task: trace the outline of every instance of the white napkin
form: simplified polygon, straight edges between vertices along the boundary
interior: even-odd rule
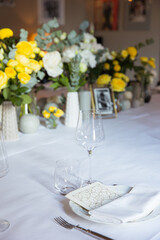
[[[89,211],[89,212],[91,216],[91,220],[93,218],[99,219],[100,221],[114,223],[123,223],[137,220],[148,215],[153,210],[160,204],[160,192],[156,189],[147,186],[137,185],[129,192],[121,197],[116,199],[109,203],[93,210]]]

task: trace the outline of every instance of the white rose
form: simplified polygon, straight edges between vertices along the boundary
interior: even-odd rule
[[[74,45],[70,47],[65,49],[62,54],[63,56],[62,61],[65,62],[69,63],[71,60],[72,59],[74,58],[79,51],[78,46]]]
[[[96,59],[95,55],[88,50],[82,50],[84,51],[80,52],[81,58],[82,56],[81,62],[88,64],[87,65],[88,67],[88,65],[92,68],[94,68],[96,65]]]
[[[92,43],[97,41],[95,37],[91,34],[87,33],[84,33],[84,43]]]
[[[49,76],[56,77],[62,74],[63,70],[63,66],[61,56],[59,52],[58,51],[48,52],[43,58],[43,61],[44,67],[46,70]]]

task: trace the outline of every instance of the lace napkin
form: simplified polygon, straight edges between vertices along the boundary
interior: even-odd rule
[[[136,185],[130,192],[115,200],[111,202],[96,209],[89,211],[91,218],[94,218],[102,220],[105,222],[113,222],[117,221],[121,222],[121,223],[134,221],[144,217],[151,213],[159,204],[160,206],[160,192],[156,189],[147,186],[141,185]]]

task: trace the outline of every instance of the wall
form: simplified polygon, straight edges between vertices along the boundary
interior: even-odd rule
[[[156,57],[157,68],[156,70],[158,75],[156,80],[157,82],[159,78],[160,52],[160,31],[159,27],[160,21],[160,16],[159,12],[160,6],[160,0],[152,0],[152,6],[151,19],[150,30],[146,31],[124,31],[124,4],[126,0],[119,0],[119,31],[108,31],[98,32],[95,34],[102,36],[104,40],[104,45],[111,50],[119,50],[135,44],[148,38],[153,38],[155,43],[142,49],[140,53],[141,55],[145,55],[149,57]],[[9,27],[13,29],[15,35],[18,35],[21,28],[23,28],[29,31],[29,33],[34,33],[39,26],[38,23],[38,0],[15,0],[16,2],[15,7],[0,7],[0,28]],[[65,11],[65,25],[60,28],[68,32],[73,29],[78,30],[78,26],[84,19],[88,19],[89,21],[93,22],[93,0],[65,0],[66,4]]]

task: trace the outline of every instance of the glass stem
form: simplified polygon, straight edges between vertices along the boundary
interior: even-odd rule
[[[88,150],[88,162],[89,160],[88,165],[89,165],[88,168],[89,166],[88,172],[89,170],[89,175],[88,182],[86,183],[91,184],[92,182],[92,150]]]

